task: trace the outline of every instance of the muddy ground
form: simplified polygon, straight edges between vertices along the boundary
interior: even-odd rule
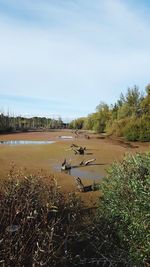
[[[21,169],[26,173],[36,173],[40,171],[45,175],[54,175],[61,187],[61,190],[65,192],[76,192],[75,177],[79,175],[85,185],[89,185],[93,183],[93,179],[98,184],[107,173],[107,169],[115,160],[121,160],[126,153],[132,153],[150,151],[150,143],[126,142],[121,139],[115,139],[111,137],[106,137],[101,135],[89,134],[89,139],[85,136],[85,132],[82,132],[77,135],[73,132],[69,130],[64,130],[62,131],[40,132],[18,133],[0,135],[0,141],[13,140],[51,140],[56,142],[52,144],[35,145],[12,145],[0,144],[0,178],[2,178],[8,174],[13,164],[15,167]],[[60,172],[61,164],[65,158],[74,166],[78,166],[81,161],[95,158],[96,160],[94,163],[86,167],[74,168],[73,176]],[[89,192],[85,193],[78,193],[83,199],[89,202],[91,201],[95,201],[99,195],[99,192]],[[72,143],[81,146],[86,147],[85,154],[83,155],[76,155],[70,147]],[[72,136],[72,139],[62,139],[61,136]]]

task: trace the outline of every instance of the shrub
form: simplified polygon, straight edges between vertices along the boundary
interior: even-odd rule
[[[67,196],[59,192],[57,182],[52,176],[48,182],[44,177],[40,175],[36,176],[32,175],[25,176],[22,174],[11,171],[9,179],[3,180],[0,189],[0,198],[1,202],[0,209],[0,264],[5,267],[7,266],[14,267],[38,267],[42,266],[63,267],[71,267],[75,266],[82,267],[89,266],[93,267],[98,266],[120,266],[127,266],[128,258],[125,252],[118,248],[118,238],[112,239],[114,233],[105,219],[97,223],[95,219],[95,209],[85,208],[80,200],[72,193]]]
[[[74,194],[70,194],[67,198],[59,192],[55,179],[52,176],[49,182],[44,181],[44,177],[40,175],[36,176],[32,175],[26,176],[12,172],[10,175],[9,179],[4,180],[0,188],[0,199],[1,203],[0,208],[0,262],[4,262],[4,266],[19,267],[27,266],[28,267],[35,265],[36,266],[66,266],[66,262],[73,262],[77,252],[73,246],[77,238],[74,238],[75,235],[81,225],[80,223],[83,219],[81,213],[81,209],[82,203],[76,198]],[[71,242],[73,237],[75,241]]]
[[[148,266],[149,261],[150,249],[150,208],[149,204],[150,194],[150,154],[136,154],[135,156],[131,155],[126,156],[121,163],[114,163],[108,172],[108,176],[107,177],[102,184],[101,189],[103,193],[103,197],[100,201],[99,214],[99,220],[106,220],[110,229],[112,229],[113,233],[115,228],[115,233],[123,250],[127,251],[135,264],[129,266]]]

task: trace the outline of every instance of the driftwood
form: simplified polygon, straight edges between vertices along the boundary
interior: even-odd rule
[[[74,180],[76,180],[77,188],[80,192],[87,192],[99,190],[98,186],[95,184],[87,186],[84,186],[80,178],[79,177]]]
[[[71,163],[68,163],[66,160],[66,158],[62,164],[61,169],[62,170],[67,170],[71,169]]]
[[[79,147],[79,146],[73,143],[70,147]]]
[[[80,164],[78,165],[82,166],[86,166],[95,161],[97,159],[89,159],[91,160],[84,161],[84,160],[80,162]]]
[[[73,144],[70,146],[71,148],[75,153],[76,154],[78,154],[83,155],[85,150],[86,150],[86,147],[84,147],[74,144]]]
[[[77,149],[73,149],[73,150],[75,153],[76,154],[84,155],[84,151],[86,150],[86,147],[82,148],[84,147],[80,147]]]
[[[78,191],[82,192],[86,192],[95,191],[99,190],[100,186],[100,185],[95,183],[95,181],[93,184],[84,186],[84,185],[79,177],[74,179],[76,179],[76,182]]]
[[[71,168],[71,166],[69,165],[65,165],[61,167],[62,172],[63,171],[70,170]]]
[[[77,188],[80,192],[84,192],[84,186],[80,178],[78,177],[79,178],[75,178],[76,183],[77,187]]]
[[[88,161],[83,160],[78,164],[80,165],[75,166],[71,166],[71,162],[67,162],[65,158],[61,166],[61,170],[63,171],[70,170],[72,168],[83,166],[86,166],[95,161],[97,159],[93,159],[87,160]]]
[[[62,164],[63,167],[66,163],[66,158],[65,158]]]

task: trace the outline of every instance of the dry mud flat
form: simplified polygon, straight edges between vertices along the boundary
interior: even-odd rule
[[[87,139],[84,132],[82,132],[76,137],[75,133],[69,130],[65,130],[61,131],[41,132],[20,133],[0,135],[0,141],[26,140],[33,141],[56,141],[51,144],[38,144],[16,145],[10,145],[2,142],[0,145],[0,179],[7,175],[13,162],[18,169],[23,169],[24,172],[29,173],[37,173],[42,170],[43,174],[49,176],[50,174],[54,175],[58,182],[64,192],[76,191],[75,178],[73,177],[83,175],[82,180],[85,186],[93,183],[93,177],[97,177],[96,182],[99,182],[106,173],[106,170],[114,161],[119,160],[128,152],[132,153],[139,152],[150,151],[150,143],[131,143],[118,139],[106,138],[99,135],[89,134],[90,138]],[[74,166],[78,166],[81,160],[87,160],[95,157],[96,160],[93,164],[83,168],[74,169],[76,172],[71,175],[60,172],[61,164],[65,158]],[[73,143],[87,148],[84,155],[76,155],[70,147]],[[87,201],[91,201],[99,196],[99,192],[95,191],[96,192],[78,193]]]

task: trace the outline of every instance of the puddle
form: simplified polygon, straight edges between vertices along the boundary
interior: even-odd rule
[[[83,178],[95,179],[95,180],[103,178],[103,175],[101,175],[97,172],[92,169],[89,168],[93,166],[92,165],[90,166],[85,167],[85,168],[83,167],[73,167],[69,170],[63,171],[61,170],[61,166],[56,165],[52,167],[54,168],[54,170],[58,172],[62,172],[62,173],[64,172],[72,176]],[[81,169],[83,168],[84,170]],[[84,169],[86,168],[86,170]],[[88,169],[90,170],[87,170]]]
[[[27,140],[12,140],[10,141],[0,141],[0,144],[16,145],[23,145],[38,144],[36,145],[41,144],[51,144],[56,142],[54,141],[33,141],[29,140],[31,141]]]
[[[65,139],[65,140],[69,139],[73,139],[73,136],[59,136],[60,139]]]

